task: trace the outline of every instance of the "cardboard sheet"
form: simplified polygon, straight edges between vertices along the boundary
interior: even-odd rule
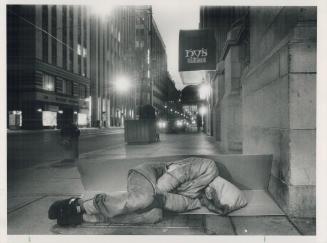
[[[284,213],[265,190],[244,190],[245,196],[247,199],[248,203],[245,207],[235,211],[229,214],[228,216],[272,216],[285,215]],[[211,214],[215,215],[216,214],[203,207],[202,208],[185,213],[186,214]]]

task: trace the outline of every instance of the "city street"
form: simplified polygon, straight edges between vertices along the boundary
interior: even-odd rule
[[[316,230],[316,215],[322,216],[317,209],[317,173],[325,170],[319,168],[317,120],[317,59],[317,5],[232,5],[228,6],[184,1],[167,4],[157,0],[146,5],[136,4],[126,5],[109,3],[103,4],[93,1],[90,5],[76,4],[6,4],[6,103],[6,161],[7,235],[14,235],[99,235],[103,234],[118,235],[239,235],[320,236]]]

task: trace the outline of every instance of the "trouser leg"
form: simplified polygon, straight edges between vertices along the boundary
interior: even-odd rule
[[[83,206],[87,214],[100,214],[110,218],[118,215],[130,213],[147,208],[153,202],[154,196],[154,190],[151,184],[145,177],[138,173],[133,171],[128,175],[127,192],[103,193],[95,193],[95,197],[82,197],[83,202]]]

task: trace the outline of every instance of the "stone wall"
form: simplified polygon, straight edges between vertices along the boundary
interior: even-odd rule
[[[243,136],[243,154],[270,153],[274,155],[271,180],[270,181],[269,190],[277,202],[288,215],[311,217],[315,217],[315,187],[316,181],[315,166],[316,102],[316,9],[308,7],[304,8],[296,7],[278,7],[271,9],[250,9],[251,59],[249,72],[242,78]]]

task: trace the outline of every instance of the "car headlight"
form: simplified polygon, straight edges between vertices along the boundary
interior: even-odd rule
[[[166,122],[164,121],[159,121],[157,124],[159,128],[165,128],[166,126]]]
[[[179,119],[176,123],[177,127],[182,127],[183,126],[183,122],[180,120]]]

